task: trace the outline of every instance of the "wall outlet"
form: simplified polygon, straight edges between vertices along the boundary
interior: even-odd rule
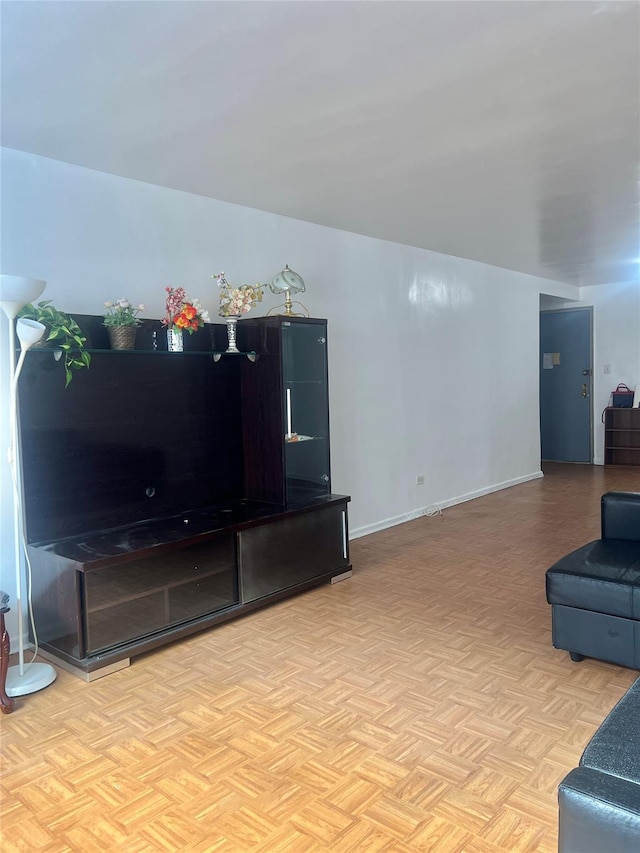
[[[611,365],[609,364],[604,364],[604,374],[610,374],[611,372]]]
[[[424,475],[417,475],[416,478],[416,485],[421,486],[419,485],[424,485],[425,480]]]

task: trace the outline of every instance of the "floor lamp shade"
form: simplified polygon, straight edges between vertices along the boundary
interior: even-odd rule
[[[56,672],[49,664],[34,662],[24,663],[23,596],[22,553],[24,545],[22,509],[22,475],[18,433],[17,393],[18,379],[26,353],[30,347],[41,339],[45,331],[44,325],[24,317],[13,323],[21,308],[37,299],[42,293],[46,285],[44,280],[8,275],[0,275],[0,307],[9,320],[7,368],[10,379],[10,437],[9,458],[13,491],[14,559],[15,565],[18,630],[19,664],[8,668],[6,680],[6,692],[9,698],[32,693],[51,684],[56,679]],[[15,360],[16,342],[16,327],[21,346],[21,352],[17,364]]]
[[[0,275],[0,306],[9,319],[14,319],[21,308],[25,305],[34,301],[43,293],[47,281],[37,279],[11,275]]]
[[[41,339],[46,329],[42,323],[26,318],[20,318],[16,324],[17,330],[17,335],[21,345],[21,350],[26,351]]]

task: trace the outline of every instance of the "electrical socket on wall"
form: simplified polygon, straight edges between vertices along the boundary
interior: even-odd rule
[[[610,374],[611,372],[611,365],[609,364],[604,364],[604,374]]]
[[[417,475],[416,478],[416,484],[417,486],[424,485],[425,480],[424,475]]]

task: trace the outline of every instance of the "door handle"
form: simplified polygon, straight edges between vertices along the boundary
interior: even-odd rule
[[[589,396],[587,383],[582,383],[582,389],[581,396],[582,398],[586,398]]]

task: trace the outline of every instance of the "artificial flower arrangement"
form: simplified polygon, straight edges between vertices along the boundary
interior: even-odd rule
[[[135,307],[124,297],[114,301],[104,301],[104,307],[108,312],[104,315],[103,326],[137,326],[141,325],[142,321],[137,315],[144,310],[144,305],[140,304]]]
[[[173,288],[167,286],[165,289],[168,295],[166,299],[165,314],[161,322],[165,327],[187,331],[192,334],[203,326],[205,322],[210,322],[210,317],[208,312],[197,299],[187,297],[183,287]]]
[[[213,276],[216,280],[220,289],[220,307],[219,312],[220,316],[227,317],[240,316],[247,313],[262,300],[263,293],[261,284],[249,285],[243,285],[236,287],[232,287],[226,279],[223,271],[217,275]]]

